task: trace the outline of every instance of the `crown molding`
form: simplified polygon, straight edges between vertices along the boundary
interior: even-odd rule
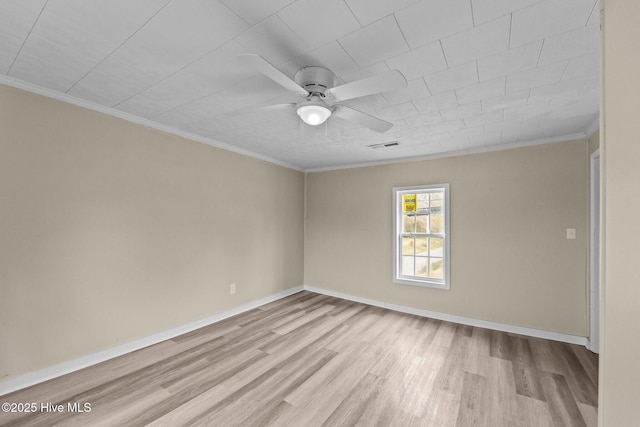
[[[599,128],[599,115],[584,133],[567,134],[563,136],[496,145],[459,151],[451,151],[430,155],[415,157],[408,157],[368,162],[361,162],[332,166],[313,168],[304,168],[228,144],[147,119],[109,107],[104,106],[66,94],[4,75],[0,75],[0,84],[2,84],[63,102],[118,118],[187,139],[209,145],[221,149],[250,157],[301,172],[319,172],[394,164],[401,163],[430,160],[496,151],[579,139],[590,138]]]
[[[111,116],[184,138],[243,155],[301,172],[304,172],[304,169],[288,163],[225,143],[185,131],[109,107],[104,106],[66,94],[4,75],[0,75],[0,84],[23,90],[32,93]]]
[[[431,155],[416,157],[407,157],[378,161],[357,163],[334,166],[314,168],[308,168],[304,171],[308,173],[331,171],[356,168],[378,166],[393,164],[431,160],[467,155],[484,153],[544,144],[556,143],[582,139],[587,139],[587,133],[576,133],[556,137],[525,141],[505,144],[501,144],[465,150],[455,151],[450,151]]]

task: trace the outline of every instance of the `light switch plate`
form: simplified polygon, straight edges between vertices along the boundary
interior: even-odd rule
[[[576,229],[574,228],[567,228],[566,231],[566,238],[570,240],[576,239]]]

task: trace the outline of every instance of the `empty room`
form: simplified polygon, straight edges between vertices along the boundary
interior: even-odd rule
[[[635,265],[640,249],[640,148],[635,127],[640,111],[640,2],[631,0],[149,0],[142,1],[0,0],[0,426],[578,426],[637,427],[640,396],[640,272]]]

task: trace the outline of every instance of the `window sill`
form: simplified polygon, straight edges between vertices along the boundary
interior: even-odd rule
[[[437,282],[422,280],[414,280],[402,278],[394,278],[392,283],[396,284],[416,286],[423,287],[432,288],[444,290],[449,290],[450,288],[449,284],[444,282]]]

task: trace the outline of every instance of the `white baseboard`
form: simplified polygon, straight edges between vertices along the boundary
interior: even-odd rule
[[[7,380],[0,382],[0,396],[49,380],[152,345],[164,341],[247,311],[304,290],[401,312],[461,324],[479,327],[534,337],[588,346],[588,339],[584,337],[487,321],[393,304],[305,285],[292,288],[207,317],[202,319],[110,348]]]
[[[584,337],[542,330],[476,319],[404,306],[369,299],[355,296],[343,293],[305,285],[304,289],[311,292],[322,294],[391,310],[445,321],[500,331],[534,337],[575,344],[587,346],[588,338]]]
[[[599,351],[599,344],[593,341],[589,338],[588,340],[587,338],[587,343],[586,348],[592,352],[597,354],[601,353]]]
[[[21,375],[5,381],[0,382],[0,396],[64,375],[87,367],[149,346],[164,341],[247,311],[293,294],[303,290],[303,286],[298,286],[242,305],[180,326],[138,339],[104,350],[68,361],[36,371]]]

